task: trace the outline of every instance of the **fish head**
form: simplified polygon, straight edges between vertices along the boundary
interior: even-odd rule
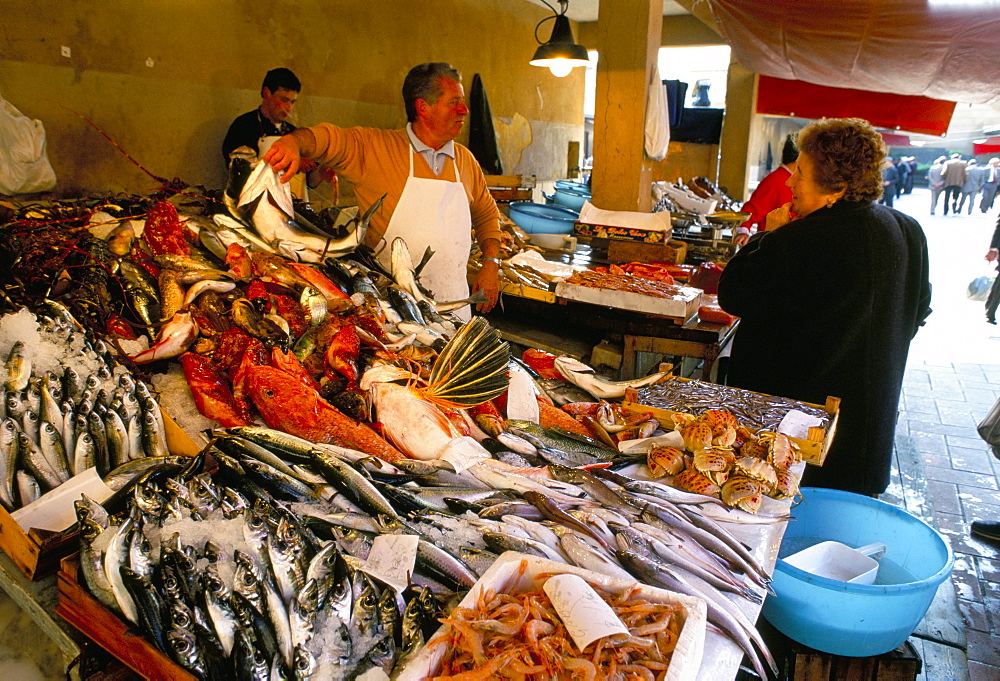
[[[286,427],[295,422],[314,425],[319,419],[320,404],[323,400],[315,389],[305,385],[300,379],[271,366],[253,366],[248,371],[247,389],[251,400],[263,417],[268,426],[289,432],[297,432]]]

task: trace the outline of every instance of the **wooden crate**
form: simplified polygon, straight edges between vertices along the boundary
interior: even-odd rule
[[[792,646],[790,662],[791,672],[789,679],[793,681],[852,681],[856,679],[874,679],[880,681],[914,681],[921,671],[922,660],[908,641],[896,649],[882,655],[871,657],[847,657],[828,654],[796,644]]]
[[[57,532],[36,528],[22,528],[6,509],[0,506],[0,547],[12,560],[29,580],[37,580],[52,574],[56,571],[62,558],[78,549],[77,529],[75,525],[61,532]],[[163,413],[168,450],[174,454],[194,456],[200,449],[169,415]]]
[[[522,176],[519,174],[515,175],[485,175],[486,184],[493,199],[498,202],[525,201],[531,201],[533,196],[532,188],[522,187]]]
[[[821,466],[824,462],[835,433],[839,415],[840,397],[828,397],[825,404],[821,405],[807,402],[802,403],[825,411],[830,417],[830,423],[825,427],[811,427],[806,438],[789,437],[798,446],[803,460],[814,465]],[[628,400],[628,395],[622,405],[624,409],[639,413],[650,413],[666,427],[672,428],[674,423],[673,416],[677,412],[641,404],[632,400]],[[677,377],[672,380],[686,381],[691,380],[681,377]]]
[[[639,262],[643,263],[656,262],[663,262],[675,264],[683,264],[687,255],[687,245],[684,241],[670,240],[664,244],[653,244],[637,242],[611,240],[608,247],[608,261],[612,263],[618,263]]]
[[[509,282],[501,281],[500,292],[504,294],[533,300],[537,300],[546,303],[556,303],[556,294],[550,291]]]
[[[79,581],[79,552],[62,559],[57,577],[58,601],[55,610],[63,619],[135,672],[146,679],[174,681],[195,681],[196,677],[182,668],[93,597]]]

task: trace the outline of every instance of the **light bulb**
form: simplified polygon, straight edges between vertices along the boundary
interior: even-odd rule
[[[555,63],[549,65],[549,69],[553,76],[561,78],[571,74],[574,65],[568,60],[559,60]]]

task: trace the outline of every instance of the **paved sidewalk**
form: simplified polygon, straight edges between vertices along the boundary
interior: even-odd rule
[[[972,215],[950,215],[929,216],[929,192],[919,189],[897,201],[895,207],[917,218],[924,227],[929,246],[933,292],[931,316],[912,344],[904,382],[897,432],[897,443],[906,438],[919,453],[927,486],[927,498],[940,531],[950,543],[956,558],[952,579],[966,632],[969,678],[973,681],[1000,681],[1000,545],[977,541],[969,536],[969,524],[976,520],[1000,520],[1000,462],[978,435],[976,426],[1000,396],[1000,327],[986,324],[983,303],[967,300],[966,289],[972,278],[992,271],[983,260],[1000,210],[1000,203],[986,216],[976,207]],[[890,488],[889,495],[903,492]]]

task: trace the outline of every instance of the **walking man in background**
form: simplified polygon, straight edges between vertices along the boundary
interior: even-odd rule
[[[985,213],[992,209],[998,186],[1000,182],[1000,158],[994,157],[989,160],[988,164],[985,168],[984,174],[985,178],[982,191],[982,197],[980,207],[982,212]]]
[[[967,199],[969,203],[968,210],[968,214],[971,215],[976,197],[983,186],[985,179],[984,172],[985,168],[978,165],[978,161],[974,158],[967,161],[966,174],[966,178],[961,190],[961,197],[957,213],[960,213],[964,207]]]
[[[944,180],[943,176],[944,162],[947,160],[945,156],[941,156],[936,159],[934,163],[928,171],[928,184],[931,194],[931,202],[930,215],[935,215],[936,208],[938,199],[944,188]]]
[[[899,179],[899,174],[895,165],[894,165],[892,157],[887,156],[883,165],[882,176],[883,194],[878,202],[892,208],[896,196]]]
[[[962,187],[966,179],[966,164],[962,159],[960,153],[953,153],[948,161],[944,165],[943,173],[945,196],[944,215],[948,214],[949,204],[954,214],[957,214],[959,210],[959,200]]]

